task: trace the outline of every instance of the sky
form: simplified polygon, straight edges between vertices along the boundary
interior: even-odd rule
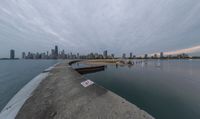
[[[0,57],[9,57],[9,53],[10,49],[15,49],[17,57],[21,57],[21,52],[45,52],[55,47],[53,45],[58,45],[60,50],[63,49],[67,52],[78,52],[84,54],[92,52],[102,53],[104,50],[108,50],[108,53],[113,53],[121,56],[122,53],[128,53],[133,52],[133,54],[138,55],[156,53],[161,51],[170,54],[185,52],[190,53],[200,53],[200,17],[199,13],[200,9],[200,0],[0,0]]]

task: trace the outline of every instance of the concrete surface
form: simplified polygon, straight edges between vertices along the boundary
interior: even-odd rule
[[[81,82],[87,80],[69,66],[67,61],[58,65],[50,71],[50,75],[44,80],[41,83],[30,98],[26,101],[16,117],[16,119],[152,119],[154,118],[134,105],[130,103],[124,99],[102,87],[95,84],[85,88],[80,84]]]

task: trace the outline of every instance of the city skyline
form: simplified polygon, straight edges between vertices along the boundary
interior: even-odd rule
[[[148,54],[146,53],[138,55],[137,55],[138,57],[142,57],[146,54],[151,57],[152,56],[158,55],[159,56],[161,52],[165,54],[166,55],[176,56],[179,55],[184,54],[188,54],[190,56],[195,56],[199,57],[200,56],[200,52],[197,51],[200,49],[200,46],[196,46],[196,47],[189,48],[178,50],[167,52],[160,51],[153,53],[148,53]],[[14,49],[7,50],[6,55],[3,57],[0,56],[0,58],[10,58],[10,54],[9,54],[11,50],[14,50],[15,51],[14,55],[15,53],[15,58],[20,58],[24,57],[21,55],[26,52],[29,53],[27,52],[36,53],[34,54],[39,53],[43,53],[50,52],[48,53],[52,52],[51,50],[53,50],[50,48],[51,49],[50,51],[48,48],[46,51],[39,50],[41,51],[26,51],[20,52]],[[123,57],[123,54],[127,55],[128,56],[133,55],[131,56],[136,56],[136,54],[134,51],[135,54],[133,54],[133,51],[131,51],[129,52],[124,53],[120,54],[116,54],[112,52],[110,52],[111,54],[109,55],[114,55],[116,57]],[[87,55],[91,53],[99,53],[103,52],[102,55],[103,56],[105,56],[105,51],[108,52],[108,50],[103,50],[99,52],[93,52],[91,51],[87,53],[82,53],[82,55]],[[81,53],[77,51],[78,52],[73,52],[69,51],[66,53]],[[62,49],[63,50],[59,52],[65,51],[67,50]],[[58,48],[57,51],[56,51],[58,54]],[[59,47],[56,45],[55,45],[55,46]],[[53,49],[54,50],[55,50],[57,49]]]
[[[71,52],[66,52],[65,50],[61,49],[59,49],[59,46],[55,45],[53,49],[49,49],[48,51],[42,52],[31,52],[25,51],[21,53],[21,57],[16,57],[15,54],[15,50],[13,49],[10,50],[10,57],[8,57],[0,58],[1,60],[12,59],[50,59],[114,59],[118,58],[127,59],[192,59],[190,58],[199,59],[200,57],[200,56],[194,56],[187,54],[187,52],[175,54],[170,54],[167,52],[161,52],[153,54],[146,54],[137,56],[132,53],[134,52],[130,52],[129,54],[124,53],[123,52],[121,56],[117,56],[113,53],[111,53],[107,50],[105,50],[101,53],[97,52],[91,52],[88,54],[81,54],[78,52],[75,53]],[[185,51],[184,49],[183,51]]]
[[[80,0],[76,1],[54,1],[42,0],[44,1],[36,0],[32,0],[28,1],[1,1],[0,8],[0,27],[1,25],[0,34],[0,57],[9,57],[7,53],[9,49],[16,49],[16,56],[21,56],[21,52],[25,51],[36,52],[46,51],[56,44],[62,49],[71,52],[79,52],[82,54],[87,54],[90,52],[103,52],[105,49],[113,53],[117,56],[121,56],[122,53],[134,52],[135,55],[152,54],[162,51],[172,53],[179,51],[183,51],[187,53],[194,53],[200,55],[200,35],[199,22],[200,18],[199,14],[200,8],[200,1],[176,0],[178,1],[170,0],[158,0],[160,1],[150,0],[146,1],[140,0],[126,0],[128,1],[120,0],[119,1],[107,0],[97,1],[97,0],[85,2]]]

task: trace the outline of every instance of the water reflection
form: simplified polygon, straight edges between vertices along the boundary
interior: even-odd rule
[[[129,69],[130,68],[134,65],[128,65]]]
[[[116,70],[118,68],[118,64],[116,62]]]
[[[158,119],[199,119],[200,115],[200,94],[199,96],[200,88],[200,61],[198,60],[188,61],[190,60],[145,60],[143,61],[134,61],[134,65],[130,66],[131,65],[109,65],[105,71],[92,74],[85,75],[86,77],[91,79],[97,83],[114,92],[140,107],[148,112]]]

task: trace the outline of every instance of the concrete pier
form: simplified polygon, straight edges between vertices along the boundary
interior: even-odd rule
[[[87,80],[69,66],[68,61],[67,61],[58,65],[50,71],[49,76],[44,80],[41,83],[33,93],[31,97],[28,99],[20,110],[15,119],[154,119],[151,116],[131,103],[130,103],[124,99],[110,91],[96,84],[94,84],[86,88],[81,85],[81,82]]]

